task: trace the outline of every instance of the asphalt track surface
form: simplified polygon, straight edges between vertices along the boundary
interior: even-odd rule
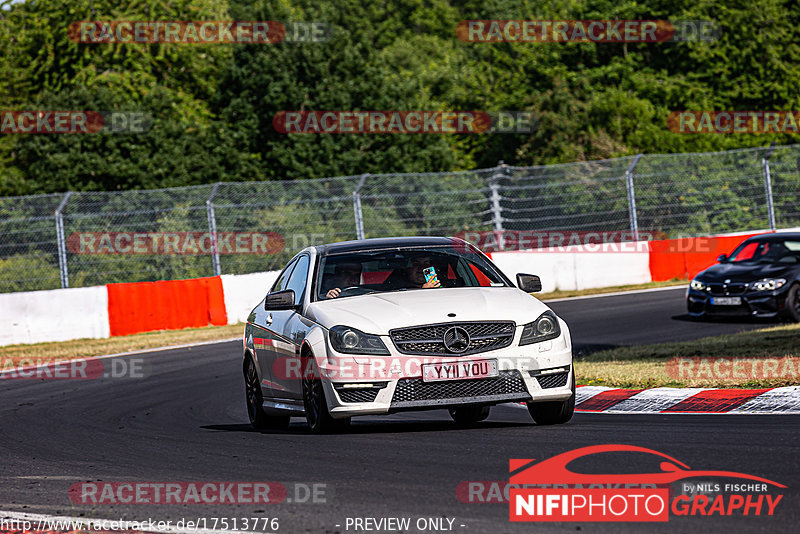
[[[685,287],[607,296],[559,300],[547,304],[569,324],[572,335],[574,350],[578,355],[623,345],[640,345],[678,341],[688,341],[710,336],[724,335],[781,324],[773,320],[742,318],[721,318],[698,321],[687,314],[685,300]]]
[[[554,531],[651,532],[793,532],[800,518],[798,491],[800,484],[800,416],[782,416],[577,414],[568,425],[537,427],[523,408],[508,406],[495,407],[488,421],[472,428],[456,428],[445,411],[410,412],[384,417],[356,418],[349,433],[329,436],[310,435],[301,419],[294,419],[288,431],[253,431],[247,423],[238,341],[123,357],[147,359],[149,374],[145,378],[50,381],[0,381],[0,510],[71,516],[134,520],[260,516],[280,519],[279,532],[356,532],[345,528],[347,517],[394,517],[454,519],[452,532],[475,533]],[[544,459],[581,446],[621,442],[659,450],[697,469],[730,470],[764,477],[789,486],[773,517],[671,517],[668,524],[591,523],[513,524],[508,522],[508,504],[460,503],[455,490],[462,481],[507,481],[509,458]],[[668,335],[670,340],[692,335],[684,329],[702,325],[715,333],[753,327],[745,323],[695,324],[670,317],[682,311],[668,291],[552,304],[571,325],[576,344],[590,346],[639,342]],[[92,481],[280,481],[295,502],[266,505],[79,505],[71,503],[67,492],[73,483]],[[612,454],[602,464],[584,464],[586,471],[615,473],[652,472],[656,466],[643,458]],[[324,484],[324,502],[298,503],[293,493],[313,484]],[[599,309],[596,318],[622,333],[617,339],[603,326],[595,328],[585,319]],[[664,317],[672,321],[673,333],[658,323]],[[648,333],[632,334],[646,325],[653,327]]]

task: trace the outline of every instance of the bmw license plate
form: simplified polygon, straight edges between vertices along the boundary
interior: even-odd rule
[[[741,305],[741,297],[711,297],[711,305]]]
[[[424,382],[466,379],[474,379],[498,376],[498,364],[496,359],[488,360],[448,362],[428,364],[422,365],[423,377]]]

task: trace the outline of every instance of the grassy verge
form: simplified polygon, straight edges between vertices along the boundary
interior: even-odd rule
[[[722,336],[717,336],[686,342],[624,347],[598,352],[576,360],[575,365],[576,376],[580,384],[628,388],[667,387],[703,387],[748,388],[776,387],[800,384],[800,324],[792,324]],[[700,360],[715,357],[726,358],[730,363],[714,368],[713,360]],[[765,359],[778,364],[777,370],[764,373]],[[674,358],[682,358],[687,367],[680,368],[675,360],[670,368],[667,363]],[[737,368],[733,366],[732,358],[741,358],[743,362]],[[796,358],[788,361],[775,359],[785,357]],[[691,358],[695,358],[690,367],[687,360]]]
[[[45,360],[60,361],[108,354],[128,352],[153,348],[241,337],[244,324],[186,329],[174,331],[159,331],[102,339],[83,339],[61,342],[54,342],[0,347],[0,360],[3,366],[15,365],[24,360],[40,361]]]
[[[546,300],[560,298],[566,298],[580,296],[594,295],[626,291],[683,285],[688,285],[688,281],[684,279],[676,279],[670,281],[656,282],[599,288],[595,288],[580,290],[558,290],[546,293],[537,293],[531,294],[540,300]]]

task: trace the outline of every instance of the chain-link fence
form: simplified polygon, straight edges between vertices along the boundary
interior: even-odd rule
[[[0,199],[0,292],[88,286],[106,283],[201,277],[219,274],[239,274],[280,268],[295,252],[308,245],[362,238],[408,235],[446,235],[497,230],[625,232],[670,237],[800,226],[800,145],[700,154],[645,155],[598,161],[531,167],[504,167],[461,172],[366,175],[297,181],[224,183],[167,189],[114,192],[75,192]]]

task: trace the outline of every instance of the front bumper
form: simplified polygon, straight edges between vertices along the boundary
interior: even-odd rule
[[[775,317],[783,313],[786,309],[786,299],[791,285],[787,284],[783,287],[774,291],[749,291],[733,295],[715,295],[689,288],[686,295],[687,308],[689,315],[697,317],[708,316],[758,317],[763,318]],[[712,304],[712,297],[730,297],[740,297],[742,303],[738,305],[718,305]]]
[[[398,354],[391,344],[387,343],[392,356],[359,358],[355,365],[363,375],[356,378],[332,373],[322,380],[326,393],[330,413],[335,418],[374,414],[386,414],[409,410],[439,409],[467,405],[490,405],[512,402],[539,402],[568,400],[572,394],[572,349],[567,328],[562,322],[562,336],[554,340],[522,346],[518,345],[520,331],[511,345],[502,349],[460,357],[439,358],[435,361],[460,362],[496,359],[498,363],[498,376],[494,377],[426,382],[422,380],[421,365],[425,363],[425,357]],[[401,368],[397,378],[393,377],[394,366],[399,361]]]

